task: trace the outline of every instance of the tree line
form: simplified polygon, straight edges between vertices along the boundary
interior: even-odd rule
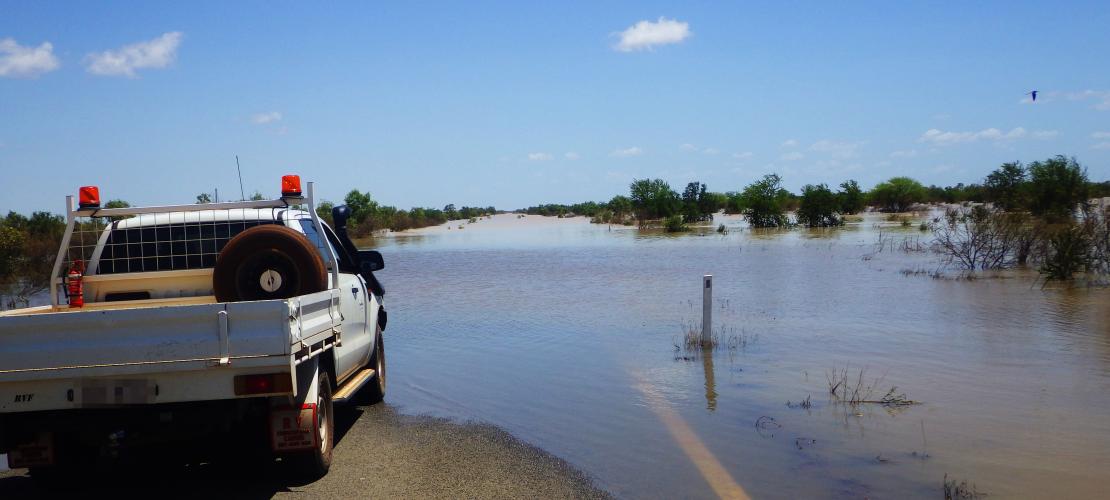
[[[386,229],[396,231],[439,225],[452,220],[470,220],[497,213],[495,206],[481,207],[462,206],[457,208],[454,204],[448,204],[442,209],[426,207],[414,207],[408,210],[401,209],[388,205],[383,205],[374,200],[369,192],[362,192],[356,189],[349,192],[344,199],[344,203],[350,210],[351,215],[348,221],[348,232],[355,238],[367,237],[377,231]],[[333,221],[331,212],[335,204],[329,201],[323,201],[317,205],[317,214],[331,225]]]
[[[1086,170],[1073,158],[1057,156],[1025,166],[1019,162],[1007,163],[990,173],[982,183],[941,187],[924,185],[911,177],[898,176],[879,183],[867,192],[853,179],[842,182],[835,191],[826,184],[806,184],[797,194],[784,189],[782,177],[774,173],[767,174],[738,191],[718,192],[709,191],[703,182],[689,182],[681,194],[662,179],[636,179],[629,185],[629,194],[615,196],[607,202],[586,202],[574,204],[548,204],[529,207],[523,211],[529,214],[551,216],[580,215],[590,217],[596,222],[649,225],[658,221],[663,227],[680,229],[687,223],[712,220],[714,213],[742,214],[752,227],[786,227],[797,225],[812,227],[829,227],[843,224],[845,215],[855,214],[867,208],[887,212],[906,212],[919,204],[962,203],[967,202],[990,203],[1005,210],[1028,210],[1033,216],[1062,217],[1090,198],[1110,195],[1110,182],[1093,183],[1088,180]]]

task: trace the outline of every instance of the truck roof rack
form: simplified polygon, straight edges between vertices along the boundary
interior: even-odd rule
[[[84,187],[80,190],[81,198],[80,203],[71,195],[66,197],[67,224],[51,274],[51,303],[56,306],[61,304],[62,298],[61,289],[65,282],[63,268],[66,264],[73,234],[78,225],[77,217],[86,217],[95,219],[106,218],[119,218],[146,214],[195,212],[245,209],[293,208],[299,205],[304,205],[318,233],[324,235],[323,229],[314,205],[314,182],[308,182],[305,194],[301,193],[299,176],[287,175],[282,178],[282,196],[277,199],[179,205],[114,208],[100,208],[98,189],[91,186]],[[338,286],[338,270],[337,259],[325,245],[323,251],[325,262],[330,268],[331,287]],[[82,224],[81,233],[87,232]],[[95,231],[101,231],[105,228],[96,228]]]

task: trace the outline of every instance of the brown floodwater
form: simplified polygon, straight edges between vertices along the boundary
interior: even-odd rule
[[[469,224],[456,223],[376,239],[388,265],[380,276],[387,290],[390,402],[408,412],[492,423],[573,463],[617,496],[643,498],[710,497],[728,491],[729,480],[755,498],[942,498],[944,476],[965,481],[995,498],[1087,498],[1105,496],[1110,478],[1110,289],[1043,287],[1033,271],[1012,271],[970,281],[930,276],[943,265],[936,254],[876,247],[880,236],[928,242],[928,235],[869,214],[861,221],[836,230],[750,231],[735,217],[717,218],[731,229],[723,236],[710,229],[674,236],[628,227],[589,224],[586,220],[503,215]],[[861,369],[877,400],[891,388],[920,404],[895,408],[875,404],[847,405],[829,396],[827,374],[846,368],[856,377]],[[707,356],[678,347],[686,329],[700,321],[702,274],[715,275],[713,315],[723,345]]]

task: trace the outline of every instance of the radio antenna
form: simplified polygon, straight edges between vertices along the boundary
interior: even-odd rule
[[[241,200],[245,200],[245,193],[243,189],[241,170],[238,157],[236,154],[235,156],[239,181],[241,193]]]

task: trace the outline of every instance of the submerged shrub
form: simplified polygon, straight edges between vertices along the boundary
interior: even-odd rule
[[[854,180],[849,180],[840,184],[841,191],[837,195],[840,205],[840,212],[843,214],[855,214],[863,210],[865,203],[865,194],[859,186],[858,182]]]
[[[781,178],[776,174],[767,174],[760,180],[748,185],[738,197],[737,202],[743,207],[742,212],[752,227],[762,228],[777,227],[785,227],[789,225],[789,220],[785,213],[785,207],[790,198],[790,193],[781,187]]]
[[[808,227],[826,227],[843,225],[844,221],[839,213],[840,205],[835,194],[824,184],[817,185],[807,185],[802,188],[802,195],[799,207],[796,212],[797,222]]]
[[[664,228],[666,232],[684,232],[689,230],[689,228],[686,224],[682,215],[675,214],[665,219]]]
[[[1071,219],[1077,207],[1084,207],[1087,202],[1089,188],[1086,170],[1073,158],[1068,158],[1061,155],[1041,162],[1034,162],[1028,167],[1030,199],[1029,208],[1033,214],[1055,220]]]
[[[1058,280],[1067,280],[1072,278],[1075,274],[1088,267],[1091,249],[1091,240],[1088,228],[1083,225],[1072,223],[1056,229],[1048,239],[1048,252],[1040,268],[1040,272],[1049,279]]]
[[[968,270],[1000,269],[1012,266],[1024,261],[1023,248],[1027,248],[1032,229],[1027,226],[1027,216],[1019,213],[1008,213],[979,206],[969,208],[949,208],[944,216],[935,220],[933,226],[936,248],[948,261]]]
[[[871,202],[887,212],[906,212],[915,204],[924,201],[926,194],[926,188],[917,181],[908,177],[894,177],[875,186],[870,193]]]

